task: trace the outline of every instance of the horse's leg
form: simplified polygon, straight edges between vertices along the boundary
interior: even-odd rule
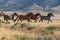
[[[16,22],[15,19],[10,19],[15,23]]]
[[[35,24],[37,22],[36,18],[35,20]]]
[[[39,23],[41,20],[40,18]]]
[[[43,19],[40,19],[39,22],[42,21],[43,23]]]
[[[49,24],[49,21],[52,22],[52,20],[48,20],[48,22]]]
[[[30,20],[27,21],[30,22]],[[31,20],[31,22],[32,22],[32,21]]]
[[[5,19],[7,25],[8,22],[8,21],[9,20]]]
[[[18,23],[20,19],[18,19],[17,22]]]
[[[13,17],[11,20],[15,21],[15,19]]]
[[[7,19],[4,18],[4,22],[7,23]]]
[[[28,19],[28,22],[30,22],[30,19]]]
[[[4,17],[4,23],[6,21]]]
[[[41,19],[40,19],[39,22],[43,20]]]
[[[48,22],[49,24],[49,19]]]
[[[43,19],[42,22],[43,24]]]
[[[52,20],[49,21],[52,22]]]
[[[22,20],[21,21],[22,23]]]

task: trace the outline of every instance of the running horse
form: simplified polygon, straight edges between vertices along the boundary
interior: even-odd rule
[[[28,22],[30,22],[30,16],[34,14],[31,12],[25,15],[18,15],[17,18],[15,19],[15,21],[17,20],[17,23],[18,21],[21,20],[21,23],[23,20],[27,20]],[[18,20],[17,19],[18,19]]]
[[[0,12],[0,16],[1,18],[1,14]]]
[[[41,16],[40,14],[40,18],[39,22],[42,21],[43,23],[43,20],[47,20],[49,24],[49,21],[52,22],[51,17],[53,16],[54,17],[53,13],[50,13],[46,16]]]
[[[18,15],[15,21],[17,20],[17,23],[20,19],[22,23],[22,20],[27,20],[28,22],[31,22],[31,20],[30,19],[35,20],[36,23],[39,15],[40,16],[40,14],[39,13],[35,14],[35,15],[31,12],[25,15]],[[18,20],[17,19],[18,19]]]
[[[36,13],[36,14],[30,16],[30,19],[35,20],[33,21],[37,22],[37,19],[41,16],[40,13]]]
[[[4,17],[4,21],[8,22],[8,20],[13,20],[14,22],[14,17],[17,16],[17,13],[14,13],[10,15],[7,15],[2,12],[1,11],[1,15]]]

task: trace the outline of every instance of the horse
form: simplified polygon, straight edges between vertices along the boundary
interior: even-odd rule
[[[40,18],[39,22],[42,21],[43,23],[43,20],[48,20],[48,24],[50,20],[50,22],[52,22],[51,17],[52,15],[54,17],[53,13],[49,13],[49,14],[46,15],[48,16],[41,16],[40,14]]]
[[[1,18],[1,13],[0,16]]]
[[[2,12],[1,11],[1,15],[4,17],[4,21],[8,22],[8,20],[13,20],[14,21],[15,14],[17,17],[17,13],[14,13],[10,15],[7,15]]]
[[[36,23],[38,21],[36,20],[40,17],[37,16],[40,16],[40,13],[36,13],[35,15],[31,15],[30,18],[30,19],[35,20]]]
[[[17,23],[20,19],[22,23],[22,20],[27,20],[28,22],[30,22],[30,18],[29,18],[31,15],[35,15],[31,12],[25,15],[18,15],[17,18],[15,19],[15,21],[17,20]],[[18,19],[18,20],[17,19]]]
[[[1,17],[1,13],[0,15]]]

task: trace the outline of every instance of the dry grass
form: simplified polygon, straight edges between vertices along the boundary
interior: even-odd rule
[[[4,24],[4,23],[2,23],[3,25],[1,25],[1,27],[0,27],[0,40],[56,40],[57,39],[58,40],[59,39],[59,36],[58,35],[60,35],[60,32],[59,31],[60,31],[60,26],[56,26],[54,25],[54,26],[51,26],[50,25],[46,27],[38,26],[37,25],[35,26],[35,25],[32,25],[28,23],[22,23],[21,24],[19,23],[19,24],[15,24],[16,25],[8,26],[8,24]],[[28,30],[27,28],[32,28]],[[9,25],[11,25],[10,23]],[[4,26],[5,25],[5,26]],[[34,28],[33,27],[34,27]]]

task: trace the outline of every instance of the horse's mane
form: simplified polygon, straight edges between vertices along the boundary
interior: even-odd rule
[[[41,17],[40,13],[36,13],[38,14],[35,14],[35,16],[40,15]]]
[[[49,16],[53,14],[54,13],[50,13],[46,16]]]
[[[18,15],[17,13],[13,13],[13,14]]]
[[[27,14],[25,15],[33,15],[33,13],[31,12]]]

